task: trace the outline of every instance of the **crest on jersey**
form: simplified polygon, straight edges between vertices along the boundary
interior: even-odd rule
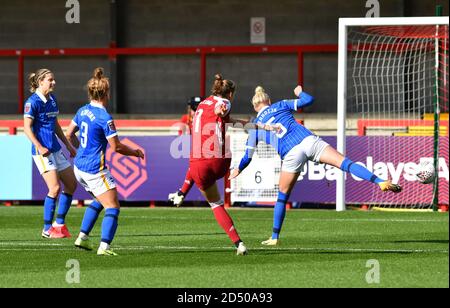
[[[116,131],[116,127],[115,126],[114,121],[109,121],[108,124],[109,129],[113,131]]]
[[[31,103],[27,103],[24,108],[24,112],[27,113],[29,113],[31,109]]]

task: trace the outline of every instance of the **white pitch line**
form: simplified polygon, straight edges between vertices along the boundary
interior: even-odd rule
[[[394,253],[448,253],[448,250],[418,249],[387,249],[365,248],[329,248],[299,247],[288,247],[284,248],[278,247],[272,247],[268,248],[264,247],[254,247],[249,249],[249,251],[255,250],[264,251],[269,251],[273,250],[278,251],[331,251],[354,252],[371,252]],[[223,250],[234,250],[234,248],[228,247],[205,247],[183,246],[172,247],[170,246],[135,246],[129,247],[117,246],[113,249],[120,250],[144,250],[148,249],[159,250],[197,250],[201,251],[218,249]]]
[[[42,247],[44,248],[0,248],[0,254],[3,252],[15,251],[20,252],[30,252],[28,251],[37,252],[47,252],[56,251],[63,252],[64,250],[64,248],[48,248]]]
[[[391,253],[449,253],[449,250],[435,249],[388,249],[366,248],[355,248],[321,247],[253,247],[248,250],[261,251],[299,251],[312,252],[316,251],[321,252],[331,251],[336,252],[368,252]],[[4,248],[0,247],[0,251],[60,251],[63,249],[47,248],[45,247],[65,247],[68,249],[73,247],[58,243],[47,243],[25,242],[0,242],[0,246],[6,247]],[[113,248],[117,250],[180,250],[178,251],[187,250],[196,250],[200,251],[217,250],[234,250],[234,248],[227,246],[221,246],[217,247],[207,246],[149,246],[141,245],[139,246],[114,246]],[[29,246],[42,247],[40,248],[9,248],[6,246]]]
[[[316,252],[325,252],[329,251],[336,252],[349,252],[372,253],[374,252],[379,253],[439,253],[448,254],[449,250],[434,250],[412,249],[382,249],[360,248],[320,248],[306,247],[298,248],[300,247],[284,248],[263,248],[249,248],[249,252],[254,251],[277,251],[284,252],[282,251]],[[116,246],[112,248],[117,251],[148,250],[173,250],[184,251],[188,250],[197,251],[222,250],[228,250],[233,251],[236,249],[229,247],[177,247],[155,246],[142,246],[124,247]],[[3,251],[68,251],[64,249],[44,248],[0,248],[0,252]]]
[[[57,243],[45,243],[27,242],[0,242],[0,246],[37,246],[41,247],[50,246],[65,246],[65,245]]]

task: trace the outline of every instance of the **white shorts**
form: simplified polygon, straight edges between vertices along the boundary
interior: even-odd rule
[[[329,144],[324,141],[318,136],[307,136],[301,143],[290,150],[286,155],[283,160],[282,165],[282,171],[293,173],[300,173],[302,170],[305,163],[309,160],[319,163],[321,155],[325,149]]]
[[[41,155],[34,155],[32,156],[35,163],[41,175],[47,172],[52,170],[56,170],[58,172],[62,171],[72,166],[71,165],[70,163],[64,155],[61,149],[58,152],[52,153],[49,156],[45,157]]]
[[[110,173],[108,169],[106,169],[96,174],[92,174],[81,171],[75,166],[74,169],[74,173],[77,180],[85,189],[87,191],[92,193],[96,197],[112,189],[116,188],[115,180]]]

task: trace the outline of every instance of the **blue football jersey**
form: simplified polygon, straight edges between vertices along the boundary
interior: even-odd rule
[[[80,108],[72,121],[79,128],[80,134],[80,146],[78,149],[74,162],[75,166],[81,171],[92,174],[95,174],[102,170],[106,169],[105,162],[105,155],[108,139],[118,135],[112,117],[101,104],[91,103]]]
[[[314,134],[309,130],[295,120],[293,113],[300,108],[308,106],[312,104],[314,100],[312,96],[302,91],[298,99],[292,100],[283,100],[266,107],[260,111],[253,122],[262,125],[269,125],[276,126],[280,128],[277,132],[261,130],[263,129],[249,131],[251,132],[247,142],[247,148],[250,149],[256,148],[258,142],[262,141],[273,146],[277,151],[281,158],[284,159],[285,155],[294,147],[301,143],[303,139]]]
[[[59,151],[61,147],[57,139],[55,132],[55,127],[59,111],[56,99],[52,94],[50,94],[48,100],[44,95],[37,91],[29,97],[24,106],[24,117],[32,118],[33,120],[32,130],[39,142],[52,153]],[[36,155],[40,154],[35,146],[32,144],[32,154]]]

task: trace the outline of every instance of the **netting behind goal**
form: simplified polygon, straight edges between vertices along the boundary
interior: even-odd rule
[[[273,202],[277,199],[279,187],[278,183],[281,169],[281,160],[275,149],[263,142],[259,142],[251,163],[242,173],[239,177],[231,181],[231,202]],[[239,165],[240,159],[244,156],[246,148],[246,144],[248,136],[244,131],[235,131],[230,134],[230,145],[233,156],[232,167],[237,168]]]
[[[448,182],[448,160],[449,154],[448,135],[448,114],[449,110],[448,91],[448,52],[449,46],[448,25],[392,26],[352,26],[347,28],[347,72],[346,91],[347,115],[351,114],[358,117],[358,132],[361,136],[360,147],[366,147],[373,163],[371,167],[375,174],[381,177],[388,177],[404,186],[404,191],[399,194],[382,193],[378,188],[372,188],[371,196],[367,202],[353,202],[361,192],[356,189],[346,192],[346,203],[363,203],[385,208],[428,209],[434,204],[448,204],[449,193]],[[428,185],[420,184],[414,176],[419,163],[425,160],[435,162],[440,175],[436,182]],[[439,160],[435,160],[435,148],[439,154]],[[361,190],[367,190],[367,185],[359,186]],[[441,120],[435,126],[435,119]]]

